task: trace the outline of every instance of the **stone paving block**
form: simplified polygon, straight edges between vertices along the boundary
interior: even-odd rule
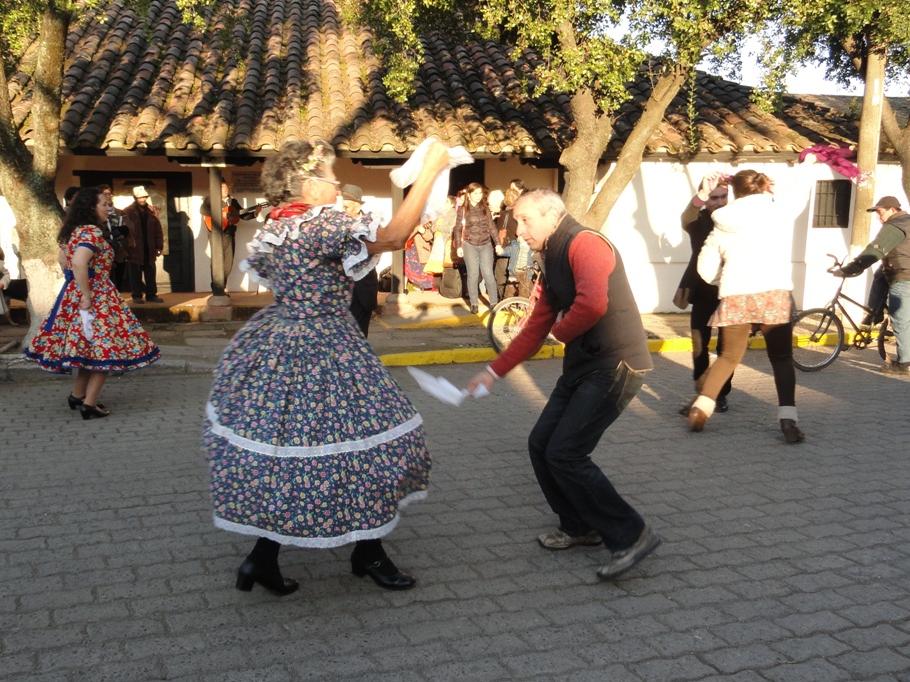
[[[641,682],[642,678],[630,671],[627,667],[620,665],[610,665],[597,670],[588,670],[566,673],[559,678],[569,682],[603,682],[608,679],[611,682]]]
[[[673,632],[654,635],[648,639],[648,644],[660,653],[661,657],[678,657],[686,654],[702,652],[725,647],[725,642],[709,632],[700,628],[694,628],[684,632]]]
[[[815,657],[824,657],[828,659],[849,650],[848,646],[830,635],[818,634],[809,637],[781,639],[780,641],[770,642],[768,646],[785,655],[790,662],[799,662]]]
[[[462,661],[439,664],[426,671],[423,679],[441,682],[447,681],[460,682],[464,680],[475,680],[479,681],[488,680],[503,680],[509,677],[508,673],[499,657],[493,657],[472,661]]]
[[[519,656],[506,656],[502,658],[502,664],[518,679],[525,678],[535,675],[539,675],[560,677],[570,671],[586,668],[587,664],[572,648],[541,652],[526,653]]]
[[[884,674],[906,674],[910,669],[910,657],[905,656],[890,649],[881,648],[864,652],[848,652],[829,659],[832,664],[846,671],[852,679]]]
[[[672,658],[658,659],[630,665],[631,670],[645,680],[653,680],[654,682],[670,680],[693,680],[700,679],[707,675],[715,673],[716,669],[706,665],[694,656],[683,655]]]
[[[94,604],[82,605],[53,611],[52,616],[55,623],[59,625],[64,625],[72,623],[83,623],[98,622],[126,618],[131,615],[125,601],[102,604]]]
[[[21,630],[2,633],[3,654],[33,651],[40,651],[82,642],[84,638],[84,627],[80,624],[30,630]]]
[[[389,671],[403,669],[411,669],[421,667],[434,666],[460,658],[457,654],[443,643],[439,642],[435,642],[415,646],[397,647],[371,652],[370,657],[375,663],[377,670],[385,670]]]
[[[900,647],[910,643],[910,633],[898,629],[888,624],[879,624],[871,627],[861,628],[854,628],[838,632],[833,636],[855,650],[862,651],[874,649],[884,646],[889,647]]]
[[[829,611],[821,611],[816,613],[796,614],[775,619],[778,624],[799,636],[804,636],[822,632],[835,632],[849,628],[853,625],[845,619]]]
[[[855,605],[838,609],[838,614],[848,619],[858,626],[868,626],[885,622],[897,622],[910,623],[910,610],[901,607],[891,602],[879,602],[870,604]]]
[[[778,666],[762,671],[763,675],[769,680],[776,682],[789,682],[796,680],[803,682],[835,682],[839,680],[847,680],[851,679],[845,671],[839,669],[825,660],[816,658],[806,661]]]
[[[723,673],[732,673],[747,670],[753,670],[760,669],[786,662],[782,654],[776,652],[764,644],[752,644],[746,646],[709,651],[701,653],[700,658]]]

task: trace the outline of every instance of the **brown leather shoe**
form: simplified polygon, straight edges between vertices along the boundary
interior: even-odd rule
[[[705,424],[708,419],[708,415],[703,411],[697,407],[692,406],[688,413],[688,425],[691,432],[701,432],[703,429]]]
[[[780,419],[780,427],[785,439],[785,442],[789,444],[794,444],[802,442],[805,440],[805,435],[798,427],[795,421],[791,419]]]

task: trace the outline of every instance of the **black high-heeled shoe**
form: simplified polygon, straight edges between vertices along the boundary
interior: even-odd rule
[[[71,394],[67,398],[68,407],[72,410],[76,410],[83,404],[84,398],[79,398]],[[105,405],[99,402],[95,406],[102,410],[106,410]]]
[[[416,578],[400,572],[396,565],[387,557],[368,563],[362,562],[352,555],[351,559],[352,573],[359,577],[370,576],[377,585],[387,590],[405,590],[413,588],[416,584]]]
[[[83,402],[83,403],[79,405],[79,409],[84,420],[108,417],[110,415],[110,411],[106,410],[100,405],[88,405]]]
[[[241,591],[251,591],[254,584],[258,583],[271,592],[280,596],[284,596],[295,592],[299,587],[299,583],[293,579],[283,578],[276,565],[272,571],[265,572],[260,569],[254,561],[247,559],[241,564],[237,574],[236,588]]]

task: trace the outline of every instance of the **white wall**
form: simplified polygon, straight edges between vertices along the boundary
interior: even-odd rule
[[[768,161],[736,164],[701,162],[686,163],[647,161],[620,197],[603,230],[617,246],[623,258],[638,305],[643,312],[679,312],[670,302],[691,254],[688,238],[682,230],[680,215],[695,192],[702,177],[712,171],[732,173],[749,168],[765,173],[775,181],[776,193],[793,222],[793,241],[785,247],[792,250],[794,286],[794,297],[799,307],[811,307],[824,304],[834,292],[836,280],[825,271],[832,261],[824,255],[831,252],[842,258],[848,254],[851,229],[825,228],[810,228],[816,181],[843,178],[822,164],[791,164]],[[876,196],[892,194],[906,202],[901,190],[899,165],[880,165],[877,174]],[[849,281],[848,292],[863,300],[871,274]],[[872,234],[879,228],[873,223]]]
[[[682,163],[649,159],[622,194],[603,229],[620,249],[639,308],[644,312],[678,312],[670,301],[691,254],[688,239],[682,230],[679,217],[703,176],[714,169],[732,173],[745,168],[754,168],[774,179],[781,199],[790,206],[794,224],[792,250],[796,302],[801,308],[822,305],[832,294],[837,281],[825,272],[831,261],[824,254],[848,255],[850,229],[809,228],[816,180],[840,179],[825,165],[794,165],[771,161],[738,164],[702,162]],[[86,170],[168,172],[191,172],[194,194],[189,203],[189,223],[194,239],[195,277],[196,291],[208,292],[210,279],[208,234],[202,225],[199,209],[208,188],[208,171],[204,168],[185,168],[159,157],[62,157],[57,184],[58,193],[79,182],[73,171]],[[338,159],[335,170],[340,182],[359,184],[364,190],[366,209],[379,214],[385,223],[391,216],[392,202],[387,168],[370,168],[347,159]],[[511,178],[522,177],[529,186],[556,186],[556,170],[538,169],[510,160],[486,160],[486,182],[490,188],[505,188]],[[235,265],[228,281],[228,290],[254,290],[248,276],[240,272],[236,265],[247,255],[246,247],[259,223],[245,220],[238,228]],[[4,200],[0,196],[0,244],[7,255],[7,265],[15,277],[19,267],[12,251],[15,221]],[[877,172],[875,197],[892,193],[904,203],[899,165],[880,165]],[[847,292],[864,300],[871,273],[849,281]],[[264,198],[256,188],[234,192],[243,207],[254,205]],[[261,164],[222,171],[229,182],[247,173],[258,174]],[[873,215],[872,236],[879,227]],[[117,204],[130,201],[125,196]]]

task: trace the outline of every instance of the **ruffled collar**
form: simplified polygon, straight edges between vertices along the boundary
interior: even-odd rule
[[[271,210],[268,217],[275,220],[279,220],[283,218],[290,218],[305,214],[314,206],[303,202],[293,202],[277,207]]]

